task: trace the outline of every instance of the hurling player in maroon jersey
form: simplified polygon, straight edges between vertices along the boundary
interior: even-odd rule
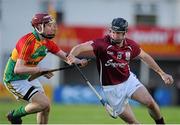
[[[119,116],[122,119],[127,123],[132,124],[138,124],[139,122],[135,117],[129,104],[128,103],[128,98],[135,100],[147,107],[150,115],[154,120],[158,124],[164,124],[164,120],[160,112],[160,108],[159,107],[150,94],[144,86],[136,77],[130,70],[129,63],[131,60],[137,57],[147,64],[151,68],[160,75],[165,84],[173,84],[173,79],[171,75],[165,73],[158,65],[151,56],[144,52],[136,42],[130,39],[126,38],[126,34],[128,29],[128,23],[125,19],[121,18],[114,18],[111,24],[110,33],[104,37],[99,39],[88,41],[73,47],[68,57],[69,63],[75,63],[75,56],[76,56],[83,52],[89,51],[93,51],[96,58],[97,64],[97,68],[99,73],[100,79],[104,92],[109,104],[113,107],[113,109]]]

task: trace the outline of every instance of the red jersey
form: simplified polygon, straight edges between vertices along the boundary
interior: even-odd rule
[[[32,33],[27,34],[20,39],[17,43],[15,48],[14,49],[11,56],[14,61],[16,61],[18,58],[23,60],[25,61],[25,65],[31,65],[35,66],[45,57],[48,52],[55,54],[59,51],[60,51],[60,49],[53,41],[49,40],[40,40],[38,36],[35,31]]]
[[[33,33],[29,33],[25,35],[17,42],[16,46],[13,50],[11,54],[11,56],[8,61],[4,72],[4,77],[3,79],[5,83],[7,83],[11,81],[26,79],[29,77],[29,74],[15,74],[14,72],[14,68],[16,64],[17,59],[21,59],[24,60],[26,66],[34,67],[35,66],[45,57],[48,52],[50,52],[56,54],[60,49],[53,41],[49,40],[40,40],[36,32],[34,31]]]
[[[130,72],[129,61],[133,59],[139,55],[140,53],[140,48],[138,44],[132,40],[126,38],[124,43],[122,47],[117,46],[119,45],[113,44],[111,43],[109,34],[103,38],[101,39],[96,39],[92,44],[95,55],[96,56],[97,66],[100,78],[100,81],[104,86],[109,85],[114,85],[119,84],[127,80],[130,74]]]

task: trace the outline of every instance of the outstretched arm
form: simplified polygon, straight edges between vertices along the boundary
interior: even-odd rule
[[[67,56],[68,54],[62,50],[61,50],[55,54],[59,57],[64,61],[67,62]]]
[[[78,45],[75,46],[75,48],[74,46],[70,52],[71,55],[78,56],[80,53],[88,51],[93,51],[93,48],[91,44],[94,42],[92,41],[87,41],[89,42],[82,43]]]
[[[139,58],[151,68],[160,75],[163,80],[165,83],[166,84],[172,84],[174,80],[173,80],[172,76],[164,72],[155,61],[151,56],[141,49],[141,51],[139,55]]]
[[[72,63],[81,64],[81,66],[86,66],[88,62],[86,59],[79,59],[74,56],[80,55],[78,54],[85,51],[89,51],[94,49],[92,48],[91,43],[94,41],[91,41],[89,42],[83,43],[76,46],[72,48],[71,53],[70,51],[69,55],[63,51],[61,50],[57,53],[55,54],[58,56],[62,59],[67,63],[71,65]],[[73,58],[73,62],[69,61],[70,57],[71,57]],[[89,45],[90,49],[88,47]]]
[[[74,46],[70,52],[67,58],[68,58],[68,63],[71,64],[76,62],[75,57],[79,55],[81,53],[89,51],[93,51],[93,48],[91,44],[93,43],[93,41],[89,41],[87,42]]]

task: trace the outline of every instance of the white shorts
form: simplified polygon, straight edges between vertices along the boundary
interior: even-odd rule
[[[41,84],[38,79],[36,79],[30,82],[28,80],[24,80],[12,81],[9,83],[5,83],[6,88],[14,95],[16,99],[22,99],[28,101],[30,101],[31,97],[36,93],[39,91],[42,92],[44,92],[44,90]]]
[[[108,86],[103,86],[103,90],[105,95],[108,102],[112,107],[115,112],[119,115],[120,114],[124,111],[125,106],[128,102],[128,98],[131,98],[132,94],[140,87],[144,85],[136,78],[136,75],[131,72],[129,78],[124,82],[120,84]]]

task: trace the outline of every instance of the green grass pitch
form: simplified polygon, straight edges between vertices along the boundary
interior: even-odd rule
[[[102,105],[68,105],[56,104],[52,104],[49,120],[50,125],[51,124],[123,124],[124,122],[120,119],[114,119],[108,116],[108,115]],[[161,107],[161,111],[163,115],[165,118],[166,123],[171,124],[180,124],[180,107]],[[147,109],[143,107],[139,106],[140,107],[133,107],[133,110],[137,118],[141,123],[146,124],[154,124],[153,120],[150,117],[147,112]],[[14,103],[10,102],[8,103],[0,102],[0,124],[8,124],[8,122],[5,117],[6,113],[10,110],[14,108],[16,108],[21,104],[19,103]],[[36,122],[36,116],[34,115],[30,115],[23,118],[23,123],[26,124],[35,124]]]

